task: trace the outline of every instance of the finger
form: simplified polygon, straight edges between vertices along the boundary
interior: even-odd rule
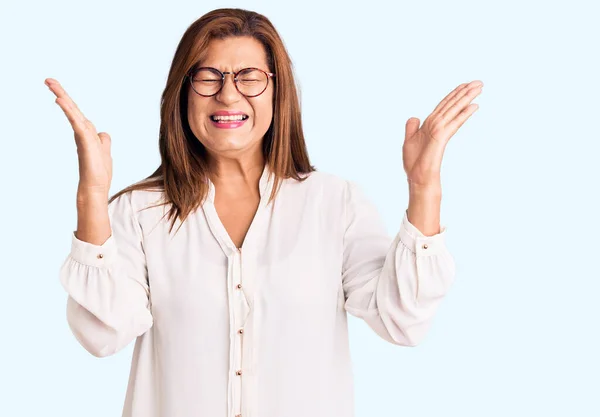
[[[83,114],[77,105],[68,94],[61,85],[58,81],[51,79],[47,79],[46,84],[51,91],[59,98],[63,99],[70,105],[68,106],[74,113],[81,113],[77,116],[85,119]]]
[[[479,104],[473,103],[468,106],[462,111],[447,125],[447,129],[451,132],[450,136],[454,135],[457,131],[474,112],[478,110]]]
[[[444,113],[441,114],[442,119],[446,121],[446,123],[453,120],[459,112],[461,112],[476,96],[480,94],[482,90],[482,86],[476,86],[478,87],[471,88],[461,96],[456,98],[456,101],[449,106]]]
[[[483,84],[480,80],[476,80],[469,83],[465,83],[460,86],[443,101],[436,109],[438,115],[442,115],[447,112],[448,108],[452,106],[465,94],[467,94],[470,89]]]
[[[449,100],[453,99],[458,93],[468,86],[468,83],[465,83],[461,84],[452,91],[438,104],[434,110],[433,109],[432,115],[438,113],[444,109]]]
[[[82,121],[87,120],[76,104],[63,88],[57,80],[49,78],[44,82],[48,87],[59,99],[63,99],[68,105],[67,107],[69,111],[73,113],[73,117],[78,118]]]
[[[79,132],[85,130],[85,120],[82,119],[77,112],[74,112],[70,102],[63,97],[55,99],[55,103],[62,109],[70,123],[74,131]]]
[[[73,111],[72,105],[72,101],[65,100],[64,98],[57,98],[55,101],[61,108],[67,117],[72,127],[75,134],[75,140],[78,145],[81,144],[87,143],[95,137],[98,138],[97,134],[96,134],[94,125],[88,120],[80,117],[80,113]]]

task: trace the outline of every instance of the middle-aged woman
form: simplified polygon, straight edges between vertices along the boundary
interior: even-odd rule
[[[353,383],[347,328],[347,312],[363,319],[382,338],[397,345],[414,346],[423,340],[434,314],[455,277],[455,264],[444,242],[445,227],[440,225],[440,170],[443,153],[450,138],[478,107],[470,102],[481,92],[481,81],[460,85],[445,97],[423,123],[412,117],[406,124],[402,158],[409,185],[409,204],[395,239],[388,236],[376,209],[355,183],[314,169],[307,155],[291,61],[279,36],[268,18],[242,9],[218,9],[204,15],[187,29],[176,51],[162,98],[159,140],[161,164],[151,176],[108,198],[112,174],[109,134],[97,131],[54,78],[45,81],[74,129],[80,168],[77,195],[77,230],[71,234],[71,250],[60,270],[60,280],[68,293],[67,320],[78,342],[97,357],[112,355],[136,339],[123,417],[353,417]]]

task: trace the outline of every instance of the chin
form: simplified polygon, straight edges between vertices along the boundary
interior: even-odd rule
[[[243,150],[251,148],[259,142],[250,138],[240,138],[233,135],[227,137],[227,135],[223,135],[222,139],[214,138],[210,140],[207,147],[207,143],[204,143],[205,146],[216,152],[234,152]]]

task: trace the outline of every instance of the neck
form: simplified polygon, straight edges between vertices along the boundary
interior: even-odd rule
[[[209,165],[211,180],[215,185],[215,187],[226,188],[232,187],[233,188],[247,187],[256,188],[265,167],[265,160],[261,153],[260,157],[236,159],[226,158],[214,158]]]

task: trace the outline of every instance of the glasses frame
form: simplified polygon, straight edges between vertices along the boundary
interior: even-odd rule
[[[234,83],[236,90],[242,95],[249,98],[256,97],[262,94],[267,89],[269,84],[269,80],[275,76],[275,73],[267,72],[259,68],[253,67],[243,68],[236,72],[223,72],[215,68],[211,67],[199,67],[191,70],[185,75],[185,78],[189,78],[192,89],[195,93],[201,96],[206,97],[210,97],[214,96],[219,93],[222,89],[225,83],[225,77],[228,73],[233,75]],[[263,73],[267,76],[267,82],[264,89],[259,93],[255,95],[247,95],[241,92],[238,87],[238,80],[237,76],[242,72],[247,70],[257,70]],[[196,91],[193,85],[193,76],[199,71],[205,69],[210,70],[221,75],[221,85],[218,90],[214,93],[209,95],[205,95],[200,93]]]

